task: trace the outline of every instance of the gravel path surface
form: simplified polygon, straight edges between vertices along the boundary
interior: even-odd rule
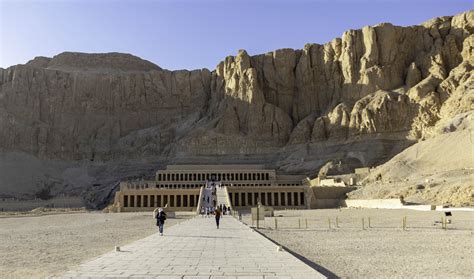
[[[0,278],[43,278],[49,275],[61,273],[72,268],[89,259],[113,250],[115,245],[121,246],[155,233],[157,228],[151,214],[146,212],[134,213],[107,214],[95,212],[93,213],[63,214],[34,217],[0,218]],[[167,219],[165,228],[184,220],[184,219]]]

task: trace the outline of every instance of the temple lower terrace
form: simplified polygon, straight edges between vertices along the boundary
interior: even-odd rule
[[[173,211],[194,211],[201,207],[201,202],[204,197],[204,188],[218,188],[221,195],[225,197],[225,203],[233,209],[243,209],[255,206],[259,203],[279,209],[291,208],[298,209],[309,208],[308,194],[309,186],[303,183],[306,176],[300,175],[277,174],[275,170],[265,169],[263,165],[169,165],[163,170],[158,170],[154,181],[125,181],[120,183],[120,189],[115,195],[114,208],[116,212],[150,211],[158,207],[166,207]]]

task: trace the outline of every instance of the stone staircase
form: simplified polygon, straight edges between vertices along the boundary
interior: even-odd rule
[[[202,197],[203,198],[202,203],[201,205],[205,207],[213,207],[214,205],[213,201],[214,199],[213,194],[212,196],[213,189],[214,188],[209,185],[206,185],[203,190]]]
[[[206,209],[204,208],[214,207],[214,203],[215,197],[213,193],[216,187],[216,183],[214,182],[207,182],[205,186],[201,188],[198,205],[196,210],[197,214],[199,214],[202,208]]]
[[[216,205],[224,204],[232,209],[232,206],[228,197],[227,188],[224,186],[220,188],[221,182],[207,182],[205,186],[201,189],[200,194],[200,199],[198,203],[197,212],[199,214],[201,207],[205,208],[210,207],[214,207],[214,198],[216,201]],[[216,190],[216,197],[212,194]]]

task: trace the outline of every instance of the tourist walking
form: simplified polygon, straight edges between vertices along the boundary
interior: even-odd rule
[[[215,216],[216,224],[218,230],[219,228],[219,223],[221,216],[221,209],[220,211],[219,207],[216,207],[214,212]]]
[[[161,207],[160,209],[159,207],[158,214],[156,216],[157,221],[157,225],[159,228],[159,232],[162,237],[163,235],[164,224],[166,219],[166,214]]]

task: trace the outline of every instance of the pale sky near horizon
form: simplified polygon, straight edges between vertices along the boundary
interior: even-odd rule
[[[249,54],[254,55],[286,47],[300,49],[307,43],[324,43],[341,36],[344,31],[385,22],[403,26],[419,24],[434,17],[454,15],[474,8],[473,0],[331,0],[253,0],[232,1],[220,0],[134,0],[0,0],[0,67],[6,68],[12,65],[23,64],[37,56],[51,57],[65,51],[71,51],[95,53],[102,52],[121,52],[133,54],[169,70],[207,68],[212,69],[228,55],[235,55],[239,49],[246,49]]]

